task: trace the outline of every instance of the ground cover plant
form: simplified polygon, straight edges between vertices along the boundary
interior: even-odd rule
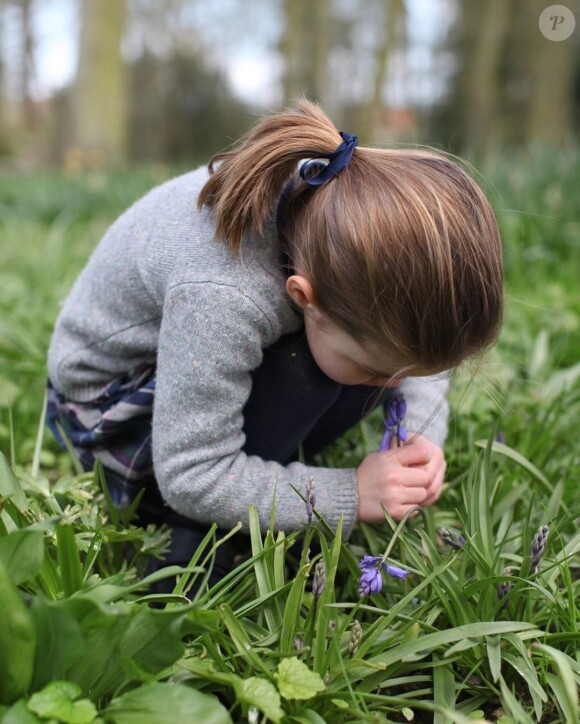
[[[210,590],[204,585],[219,538],[210,535],[210,553],[195,552],[187,569],[166,571],[180,576],[172,596],[151,595],[149,587],[160,574],[147,577],[147,561],[167,544],[167,532],[151,527],[144,530],[129,523],[131,513],[113,510],[99,471],[84,474],[44,431],[43,417],[46,347],[58,306],[103,230],[129,203],[171,173],[160,166],[117,175],[0,177],[0,602],[0,715],[3,722],[244,722],[530,722],[578,722],[579,645],[580,455],[575,433],[580,427],[580,299],[576,291],[580,268],[580,151],[556,154],[538,151],[492,158],[482,172],[500,223],[505,246],[508,305],[506,322],[497,348],[477,365],[457,373],[451,400],[448,487],[437,506],[398,524],[386,517],[384,525],[359,525],[346,543],[317,517],[315,484],[295,492],[305,500],[305,530],[261,534],[251,509],[251,552],[235,571]],[[384,427],[379,410],[317,457],[317,464],[353,467],[381,444]],[[191,603],[182,595],[192,584],[199,590]]]

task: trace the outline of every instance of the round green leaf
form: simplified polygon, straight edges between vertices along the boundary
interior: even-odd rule
[[[325,689],[324,682],[318,673],[313,672],[302,662],[297,657],[285,659],[279,664],[277,672],[275,675],[278,680],[278,688],[282,696],[287,699],[293,699],[306,700],[311,698]]]
[[[271,720],[276,723],[280,721],[284,714],[281,705],[280,695],[274,686],[268,680],[258,677],[250,677],[242,682],[240,686],[236,688],[236,693],[241,701],[248,704],[256,707]]]
[[[191,724],[191,722],[203,722],[203,724],[232,724],[231,717],[223,705],[214,697],[183,685],[164,683],[151,683],[130,691],[113,701],[103,715],[105,720],[114,724]]]

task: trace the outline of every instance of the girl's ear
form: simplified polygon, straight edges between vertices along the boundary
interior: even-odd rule
[[[307,277],[300,274],[294,274],[287,279],[286,284],[286,288],[289,296],[302,310],[313,310],[316,308],[314,292],[311,284]]]

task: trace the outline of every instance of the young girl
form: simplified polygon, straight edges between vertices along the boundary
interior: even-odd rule
[[[250,503],[257,507],[262,527],[267,528],[275,495],[276,527],[290,532],[306,523],[305,504],[292,488],[304,491],[310,478],[316,483],[316,510],[334,527],[342,514],[347,538],[356,521],[384,521],[383,506],[397,520],[413,505],[430,506],[439,497],[446,467],[442,450],[447,428],[446,377],[443,373],[492,344],[501,324],[503,297],[501,242],[493,212],[481,189],[461,167],[435,151],[358,147],[356,136],[338,132],[318,106],[303,100],[294,108],[262,118],[235,150],[216,155],[208,165],[157,187],[123,214],[100,242],[61,309],[49,350],[49,422],[58,438],[64,430],[88,470],[99,457],[116,505],[126,506],[143,487],[140,520],[166,522],[175,530],[167,562],[186,563],[212,521],[227,530],[241,520],[246,530]],[[369,454],[356,469],[329,469],[296,462],[301,444],[307,461],[394,394],[394,387],[406,395],[409,437],[404,447]]]

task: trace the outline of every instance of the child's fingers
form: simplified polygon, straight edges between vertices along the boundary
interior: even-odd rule
[[[426,490],[427,496],[421,505],[428,506],[439,500],[443,487],[443,482],[445,474],[446,466],[444,463],[438,471],[433,481]]]
[[[405,489],[400,493],[402,500],[402,504],[408,504],[412,505],[423,504],[427,496],[427,492],[425,488],[421,487],[410,487]]]
[[[417,465],[425,465],[429,463],[432,457],[432,451],[431,447],[419,441],[414,444],[409,444],[395,450],[399,463],[406,466]]]
[[[405,468],[400,474],[400,484],[406,487],[419,487],[426,488],[430,485],[431,477],[424,468]]]
[[[419,504],[420,500],[412,503],[404,503],[393,506],[389,511],[390,514],[394,520],[401,520],[408,511]],[[418,513],[418,511],[412,513],[410,517],[414,518]]]

